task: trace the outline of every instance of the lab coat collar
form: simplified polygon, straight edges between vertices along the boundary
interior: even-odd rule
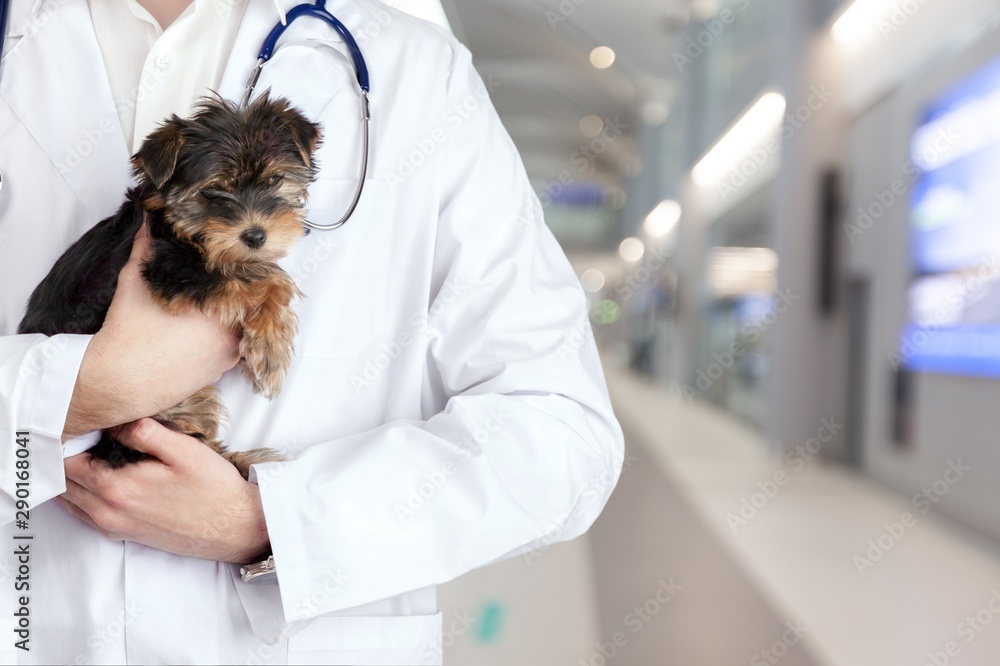
[[[274,0],[274,3],[278,18],[283,25],[286,21],[286,14],[293,7],[303,1],[309,0]],[[41,8],[45,0],[30,0],[30,5],[28,14],[32,17],[36,16]],[[14,4],[17,4],[18,0],[13,0]]]
[[[9,10],[7,29],[7,35],[13,37],[23,36],[26,32],[43,6],[44,0],[11,0]]]
[[[96,220],[110,215],[120,203],[122,186],[128,182],[129,154],[115,109],[112,91],[103,67],[103,57],[92,28],[88,4],[85,0],[61,0],[57,11],[50,10],[48,3],[34,2],[46,16],[37,20],[25,13],[11,16],[22,19],[9,34],[22,37],[17,47],[4,60],[5,75],[0,76],[0,96],[36,139],[81,202]],[[82,76],[69,79],[58,69],[52,54],[42,50],[52,43],[60,43],[71,56],[95,64]],[[24,63],[32,63],[33,77],[17,75],[29,71]],[[23,13],[29,6],[25,3],[19,6]],[[93,174],[107,174],[105,178],[95,178]]]
[[[281,21],[294,6],[310,0],[249,0],[229,59],[218,90],[219,94],[225,98],[236,101],[242,98],[248,76],[256,65],[258,53],[265,38],[276,24],[275,8]],[[305,40],[324,43],[346,55],[347,51],[341,39],[332,28],[321,21],[303,19],[296,22],[282,42],[288,39]],[[327,7],[356,37],[374,19],[362,4],[353,0],[328,0]],[[333,96],[340,84],[336,83],[323,93],[328,98]],[[256,86],[256,93],[262,92],[266,87],[263,81]],[[312,72],[304,71],[297,75],[307,80]],[[263,71],[268,72],[268,64]]]
[[[282,24],[286,24],[286,13],[299,4],[310,2],[308,0],[273,0],[278,13],[278,17]],[[335,8],[330,8],[331,12],[336,15],[339,10]],[[337,4],[336,2],[331,4]]]

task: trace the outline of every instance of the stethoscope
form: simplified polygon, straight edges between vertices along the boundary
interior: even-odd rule
[[[257,62],[250,74],[241,104],[245,107],[249,102],[263,67],[272,57],[280,37],[293,21],[302,16],[311,16],[321,19],[335,29],[343,40],[349,51],[360,92],[363,127],[363,143],[361,160],[360,177],[353,199],[345,214],[335,223],[324,225],[304,220],[304,224],[311,229],[322,230],[332,230],[344,225],[356,210],[364,188],[369,158],[369,136],[371,115],[369,99],[370,85],[366,62],[354,37],[344,25],[325,8],[326,0],[316,0],[315,4],[299,4],[286,13],[285,22],[277,24],[265,38],[258,56]],[[2,53],[10,4],[10,0],[0,0],[0,53]],[[0,193],[2,193],[3,177],[0,173]]]

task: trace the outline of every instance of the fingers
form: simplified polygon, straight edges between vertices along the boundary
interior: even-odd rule
[[[227,354],[226,359],[228,365],[228,369],[235,367],[240,361],[242,357],[240,349],[242,338],[242,334],[227,328],[223,329],[225,337]]]
[[[64,494],[55,498],[59,504],[74,516],[88,524],[107,538],[123,538],[127,536],[128,519],[118,510],[107,501],[72,481],[67,481],[67,490]]]
[[[87,523],[107,536],[111,531],[106,529],[104,525],[111,526],[113,512],[107,502],[97,495],[74,481],[67,479],[66,492],[55,498],[63,507],[73,515]]]
[[[135,235],[128,262],[123,267],[119,274],[119,286],[124,282],[141,280],[140,274],[142,264],[151,257],[151,241],[145,221],[140,226]]]
[[[68,458],[63,461],[68,488],[71,482],[77,484],[90,491],[95,493],[99,492],[102,485],[103,477],[111,473],[110,468],[102,461],[92,457],[88,451]]]
[[[107,508],[107,504],[102,498],[75,481],[67,479],[66,487],[66,491],[59,497],[69,502],[88,514],[88,516],[97,512],[102,509]]]
[[[187,453],[192,446],[202,446],[200,442],[188,436],[170,429],[151,418],[143,418],[124,425],[115,437],[118,441],[128,447],[151,455],[168,465],[175,465],[187,459]]]
[[[171,450],[153,452],[156,445],[148,446],[150,454],[161,459],[157,461],[148,461],[156,464],[132,464],[116,469],[111,468],[106,461],[92,456],[89,451],[64,459],[65,476],[68,489],[70,483],[74,483],[99,497],[106,499],[117,495],[132,485],[148,483],[162,476],[165,462],[159,455],[171,457]],[[115,439],[130,448],[139,450],[148,435],[137,436],[132,433],[138,421],[109,429]],[[148,421],[158,428],[176,435],[151,419],[140,419],[140,421]],[[151,429],[154,433],[158,430]]]
[[[135,235],[131,253],[129,263],[137,264],[143,260],[148,258],[151,242],[151,238],[149,234],[147,225],[144,221],[140,226]]]
[[[59,504],[61,506],[72,515],[84,522],[88,524],[95,529],[100,531],[100,529],[87,513],[62,496],[58,496],[54,498]]]

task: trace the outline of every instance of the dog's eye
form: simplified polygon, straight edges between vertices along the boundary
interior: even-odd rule
[[[199,194],[206,199],[215,202],[224,200],[228,198],[228,194],[220,190],[212,189],[203,189]]]
[[[265,185],[268,187],[277,187],[282,181],[284,177],[280,174],[276,174],[269,177],[265,180]]]

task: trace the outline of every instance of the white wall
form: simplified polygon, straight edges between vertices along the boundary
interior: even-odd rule
[[[888,5],[890,11],[878,17],[871,29],[854,43],[837,46],[837,57],[841,60],[848,85],[844,102],[851,114],[859,114],[928,67],[962,42],[971,39],[1000,9],[998,0],[896,0]]]
[[[788,450],[815,438],[823,420],[843,422],[846,417],[846,374],[847,334],[842,300],[835,312],[821,313],[818,302],[820,247],[821,179],[825,169],[841,166],[844,125],[841,110],[845,87],[836,61],[832,56],[825,30],[816,37],[813,8],[806,3],[789,0],[783,4],[780,52],[784,54],[778,80],[787,100],[787,114],[798,115],[782,148],[782,168],[777,178],[773,205],[775,249],[780,257],[778,289],[790,289],[800,300],[777,320],[773,328],[769,398],[772,438]],[[824,453],[841,458],[844,434],[842,430],[831,443],[824,444]]]

